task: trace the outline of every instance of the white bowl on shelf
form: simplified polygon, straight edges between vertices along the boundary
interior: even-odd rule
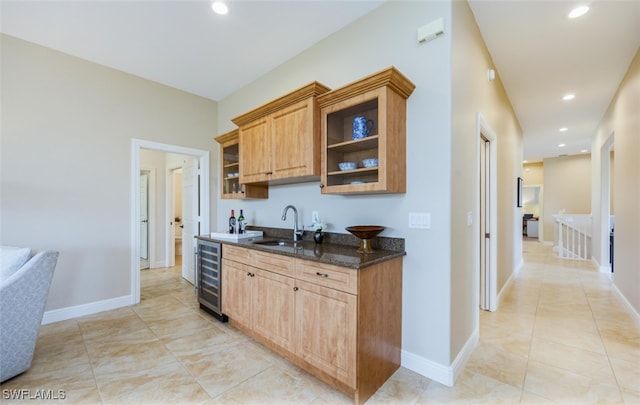
[[[353,170],[357,168],[357,163],[355,162],[340,162],[339,164],[338,162],[339,169],[342,171],[349,170]]]
[[[378,158],[366,158],[368,159],[363,159],[362,163],[365,168],[377,167],[378,165]]]

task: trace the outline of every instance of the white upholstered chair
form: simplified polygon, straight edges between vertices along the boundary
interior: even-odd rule
[[[30,256],[30,249],[26,249],[26,258],[24,249],[5,247],[0,247],[0,264],[2,268],[0,275],[0,383],[25,371],[30,368],[50,286],[58,256],[58,251],[42,251]]]

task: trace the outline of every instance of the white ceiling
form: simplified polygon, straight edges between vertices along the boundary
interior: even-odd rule
[[[1,32],[88,60],[215,100],[219,100],[254,80],[334,32],[381,5],[385,0],[330,1],[286,0],[232,1],[229,16],[219,16],[212,13],[208,0],[80,1],[50,1],[0,0]],[[567,20],[566,15],[577,2],[531,0],[515,1],[493,0],[471,0],[470,4],[501,79],[524,131],[524,158],[531,160],[563,154],[575,154],[590,147],[590,140],[640,44],[640,0],[613,0],[591,1],[591,12],[577,20]],[[574,92],[577,99],[567,103],[560,98],[565,92]],[[570,129],[562,134],[557,130],[564,126]],[[567,147],[557,148],[562,141]]]
[[[382,4],[384,0],[366,1],[254,0],[231,1],[229,15],[221,16],[212,12],[210,0],[66,0],[0,0],[1,29],[4,33],[94,62],[215,100],[219,100],[261,76],[336,31]]]
[[[591,140],[597,127],[640,45],[640,0],[577,1],[541,0],[515,1],[471,0],[470,4],[481,32],[524,132],[524,158],[530,160],[567,154],[573,155],[591,147]],[[590,4],[590,11],[582,17],[571,20],[566,17],[571,9],[581,4]],[[576,98],[569,102],[561,101],[565,93],[576,93]],[[559,132],[560,127],[567,127],[569,131]],[[557,147],[561,143],[567,144],[564,148]]]

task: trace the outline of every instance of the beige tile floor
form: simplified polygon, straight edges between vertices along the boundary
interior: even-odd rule
[[[191,285],[181,280],[179,268],[142,270],[142,302],[138,305],[42,326],[32,367],[29,371],[2,384],[3,403],[21,402],[6,399],[7,390],[27,390],[32,396],[40,390],[63,390],[66,401],[52,400],[48,402],[123,404],[164,403],[259,404],[349,404],[349,399],[228,326],[220,323],[198,310]],[[593,270],[588,263],[557,260],[548,248],[536,242],[524,242],[525,267],[505,295],[498,312],[481,312],[480,342],[455,386],[450,388],[402,368],[369,400],[369,404],[483,403],[490,404],[587,404],[591,403],[640,404],[640,329],[612,291],[608,277]]]

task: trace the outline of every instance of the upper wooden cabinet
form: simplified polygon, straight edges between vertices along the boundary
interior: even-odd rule
[[[240,183],[245,184],[253,183],[264,184],[282,184],[318,180],[320,173],[320,130],[319,121],[320,111],[315,97],[326,92],[330,89],[316,81],[231,120],[239,127],[239,145]]]
[[[239,134],[238,130],[234,130],[214,138],[220,145],[220,158],[221,198],[227,199],[264,198],[268,198],[268,187],[263,185],[250,185],[242,184],[239,177],[240,169]]]
[[[406,193],[406,101],[416,86],[392,66],[385,70],[319,96],[318,103],[321,109],[322,167],[321,185],[323,194],[392,193]],[[354,121],[356,117],[366,122],[369,132],[363,137],[357,137],[353,135]],[[341,171],[339,166],[340,162],[356,162],[356,168]],[[363,165],[363,159],[377,159],[377,165]]]

